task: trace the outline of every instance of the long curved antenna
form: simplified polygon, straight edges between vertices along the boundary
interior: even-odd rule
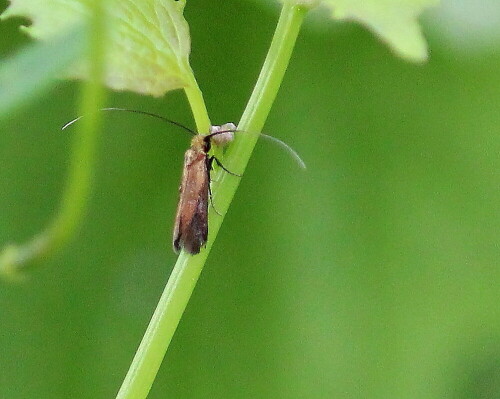
[[[280,146],[287,151],[289,155],[293,158],[302,169],[306,169],[307,168],[305,163],[297,152],[289,145],[283,141],[273,136],[262,133],[258,133],[250,132],[242,130],[225,130],[219,131],[208,135],[205,137],[212,137],[220,134],[227,133],[242,133],[253,134],[257,135],[274,142]]]
[[[199,134],[187,127],[177,122],[156,114],[144,111],[122,108],[111,107],[107,108],[103,108],[99,111],[119,111],[135,113],[141,114],[149,116],[154,117],[168,123],[172,124],[181,128],[193,135]],[[84,116],[80,116],[65,124],[60,130],[64,130],[71,125],[79,120]]]
[[[261,133],[260,136],[261,136],[266,139],[273,141],[287,151],[302,169],[306,169],[307,168],[305,163],[297,152],[289,145],[283,141],[273,136]]]
[[[76,122],[82,118],[82,116],[80,116],[66,123],[61,129],[62,130],[64,130],[68,127]]]

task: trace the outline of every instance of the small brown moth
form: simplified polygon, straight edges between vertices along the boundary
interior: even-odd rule
[[[123,111],[142,114],[154,117],[179,127],[193,135],[190,148],[185,153],[183,170],[180,188],[179,187],[180,196],[175,219],[173,238],[173,247],[176,254],[182,249],[193,255],[198,254],[207,241],[208,237],[208,216],[209,200],[211,200],[211,191],[210,187],[211,179],[210,173],[214,162],[225,171],[235,176],[240,176],[226,169],[216,157],[208,154],[213,144],[223,146],[234,139],[234,133],[249,133],[244,131],[239,131],[233,123],[229,123],[219,126],[212,126],[210,133],[205,135],[199,134],[179,123],[159,115],[143,111],[120,108],[103,108],[102,111]],[[280,145],[292,155],[302,168],[305,168],[305,164],[297,153],[285,143],[277,138],[260,133],[255,133],[262,137],[269,139]],[[62,131],[79,120],[81,116],[74,119],[63,126]]]
[[[210,134],[206,135],[197,134],[191,141],[191,146],[186,152],[184,158],[184,165],[180,188],[180,196],[174,225],[173,242],[174,251],[179,252],[182,248],[190,254],[198,254],[208,239],[208,206],[211,195],[210,184],[211,180],[210,173],[214,161],[228,173],[239,176],[227,170],[217,158],[208,154],[211,148],[212,141],[219,146],[224,145],[233,139],[233,134],[236,130],[236,126],[231,123],[220,126],[213,126]]]

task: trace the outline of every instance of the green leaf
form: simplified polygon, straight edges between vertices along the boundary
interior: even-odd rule
[[[428,56],[427,45],[418,21],[419,15],[427,8],[438,4],[440,0],[321,0],[321,3],[329,7],[333,18],[339,20],[351,20],[359,22],[371,30],[387,43],[396,54],[408,60],[420,62],[426,60]],[[294,2],[300,5],[314,6],[317,2],[312,0],[281,0]]]
[[[0,121],[40,94],[57,81],[56,77],[71,64],[75,58],[81,56],[85,44],[83,28],[79,27],[71,30],[61,36],[54,37],[44,43],[34,43],[0,65]]]
[[[106,69],[104,83],[109,87],[116,90],[129,90],[143,94],[159,96],[170,90],[186,87],[192,80],[192,73],[188,59],[190,51],[189,28],[183,16],[184,0],[111,0],[105,2],[106,24],[109,39],[106,45]],[[21,16],[32,20],[32,25],[23,29],[31,36],[40,40],[47,40],[75,25],[89,19],[89,0],[11,0],[11,4],[1,17]],[[81,59],[68,71],[68,77],[84,79],[88,77],[88,61]]]

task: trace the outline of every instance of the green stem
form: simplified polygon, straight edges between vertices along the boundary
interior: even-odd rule
[[[223,220],[223,218],[212,212],[209,224],[209,239],[206,250],[195,256],[190,256],[183,251],[179,257],[132,363],[125,379],[117,395],[118,399],[139,399],[146,398],[179,322],[186,307]],[[283,8],[271,46],[257,83],[238,127],[248,131],[258,132],[263,127],[284,75],[306,10],[286,3]],[[247,164],[258,137],[248,135],[236,141],[228,151],[224,161],[234,170],[242,171]],[[221,174],[214,185],[214,201],[217,205],[218,210],[226,211],[234,195],[239,183],[239,178],[225,174]],[[198,128],[204,129],[207,119],[205,106],[201,107],[196,93],[186,91],[193,108]],[[196,116],[198,112],[206,114]]]
[[[194,76],[191,70],[190,72],[191,81],[185,89],[185,92],[189,102],[195,121],[198,132],[203,133],[208,133],[210,130],[211,124],[203,97],[202,93]]]
[[[58,213],[46,228],[35,236],[29,241],[21,245],[9,244],[0,255],[0,271],[11,277],[19,276],[19,271],[25,271],[39,260],[47,257],[66,244],[73,235],[83,217],[90,193],[94,160],[96,149],[100,115],[94,111],[102,106],[104,95],[104,91],[101,84],[104,66],[104,50],[105,18],[101,2],[92,2],[92,17],[88,28],[90,37],[89,41],[90,79],[83,89],[80,114],[89,116],[84,118],[74,139],[70,167],[65,190]]]

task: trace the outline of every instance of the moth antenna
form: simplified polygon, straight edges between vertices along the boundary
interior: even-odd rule
[[[64,130],[68,127],[82,118],[82,116],[80,116],[66,123],[61,129],[62,130]]]
[[[153,117],[174,125],[183,129],[193,135],[197,135],[197,133],[191,129],[184,125],[178,122],[171,120],[160,115],[144,111],[123,108],[111,107],[103,108],[99,111],[119,111],[142,114]],[[61,130],[65,130],[68,127],[82,118],[84,116],[79,116],[64,125]]]
[[[297,152],[289,145],[283,141],[273,136],[261,133],[260,135],[264,138],[273,141],[287,151],[289,155],[293,158],[302,169],[306,169],[307,168],[305,163]]]
[[[297,152],[289,145],[283,141],[273,136],[262,133],[255,133],[249,132],[242,130],[225,130],[221,131],[215,132],[206,136],[211,137],[221,134],[228,133],[244,133],[255,134],[263,137],[264,138],[274,142],[287,152],[302,169],[306,169],[307,168],[305,163]]]

